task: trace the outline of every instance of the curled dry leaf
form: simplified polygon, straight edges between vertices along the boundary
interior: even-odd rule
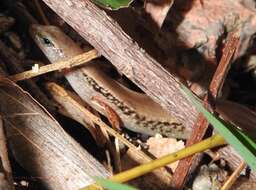
[[[146,12],[150,15],[153,20],[157,25],[160,29],[164,21],[169,10],[173,4],[174,0],[146,0],[144,6]]]
[[[92,96],[92,101],[99,105],[99,106],[103,107],[103,108],[106,113],[106,115],[113,128],[118,131],[121,131],[122,123],[122,122],[118,115],[115,111],[115,110],[110,107],[112,106],[109,106],[107,102],[103,100],[104,99],[99,96],[94,96],[93,98]]]
[[[147,144],[149,146],[149,150],[148,151],[158,158],[165,155],[175,152],[184,148],[184,142],[180,140],[181,141],[177,141],[177,139],[172,138],[152,137],[148,139]],[[178,164],[178,161],[167,166],[172,169],[173,172],[175,170]]]
[[[15,157],[20,164],[34,176],[40,177],[43,181],[47,189],[65,189],[69,190],[78,189],[93,183],[92,176],[107,177],[109,176],[109,172],[85,150],[66,133],[52,116],[28,94],[15,84],[6,79],[0,82],[0,113],[2,116],[7,131],[8,139]]]

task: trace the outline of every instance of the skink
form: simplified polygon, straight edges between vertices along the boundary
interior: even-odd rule
[[[93,61],[81,68],[75,68],[64,74],[67,80],[75,91],[80,97],[94,108],[104,115],[105,113],[103,109],[92,101],[92,98],[97,96],[103,98],[108,104],[119,116],[125,127],[133,131],[149,135],[154,135],[158,132],[164,136],[184,139],[188,138],[191,133],[191,128],[187,128],[176,122],[174,118],[158,104],[156,103],[146,95],[133,91],[123,86],[103,73],[97,61]],[[36,43],[46,56],[50,62],[54,62],[71,58],[73,56],[83,53],[83,50],[73,41],[57,27],[53,26],[32,25],[30,31],[32,37]]]

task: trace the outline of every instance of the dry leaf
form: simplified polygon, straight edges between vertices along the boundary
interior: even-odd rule
[[[148,147],[149,145],[149,149],[148,151],[158,158],[166,155],[177,151],[184,148],[184,142],[180,140],[181,141],[177,141],[177,139],[171,138],[154,137],[150,137],[147,142]],[[176,168],[178,164],[178,161],[167,166],[170,167],[173,172]]]
[[[7,130],[8,139],[11,145],[12,150],[18,162],[34,176],[39,177],[42,179],[47,189],[63,189],[70,190],[77,189],[90,184],[93,182],[92,176],[107,177],[109,174],[102,165],[98,162],[86,151],[65,132],[54,118],[26,92],[12,82],[7,79],[0,81],[0,114],[3,118],[4,124]]]
[[[173,4],[174,0],[146,0],[144,6],[146,12],[148,13],[158,26],[160,29],[164,21],[169,10]]]

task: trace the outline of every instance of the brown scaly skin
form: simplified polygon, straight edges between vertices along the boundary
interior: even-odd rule
[[[186,139],[191,134],[191,128],[186,128],[175,121],[173,117],[168,114],[163,108],[148,97],[149,96],[132,91],[113,80],[104,74],[99,67],[96,60],[79,69],[74,69],[64,75],[65,76],[73,88],[79,95],[82,99],[88,103],[94,108],[103,114],[105,114],[103,109],[92,101],[92,97],[99,96],[105,99],[112,108],[119,116],[124,124],[125,127],[133,131],[149,135],[153,135],[159,133],[165,136]],[[51,62],[54,62],[70,58],[73,56],[83,53],[83,50],[57,27],[53,26],[49,26],[33,25],[30,31],[31,35],[39,47]]]

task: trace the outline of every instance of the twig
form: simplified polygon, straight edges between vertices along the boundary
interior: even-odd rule
[[[232,32],[234,33],[229,33],[227,40],[227,42],[224,48],[222,57],[221,58],[220,62],[216,70],[212,80],[210,84],[210,95],[215,98],[216,98],[218,94],[221,90],[223,86],[226,76],[231,66],[231,64],[232,58],[236,51],[239,44],[239,38],[238,33]]]
[[[92,96],[92,101],[99,105],[99,106],[103,108],[106,113],[106,116],[112,127],[113,128],[117,131],[121,131],[121,130],[123,126],[122,126],[123,124],[117,113],[99,96],[94,96],[93,98]]]
[[[117,131],[121,131],[121,120],[118,115],[104,100],[97,96],[95,96],[91,99],[101,106],[105,110],[106,114],[106,116],[112,127],[114,129]],[[114,164],[115,168],[118,173],[122,171],[120,156],[119,143],[119,142],[118,138],[115,138],[114,141],[114,146],[108,142],[109,148],[111,148],[110,150],[113,157]]]
[[[116,149],[113,145],[110,140],[110,138],[107,132],[104,128],[100,127],[87,116],[84,112],[86,110],[99,117],[98,112],[95,111],[80,98],[80,97],[73,93],[67,90],[65,92],[61,93],[64,89],[60,89],[58,85],[54,83],[51,82],[46,84],[46,88],[47,88],[49,92],[57,103],[58,108],[59,107],[58,111],[62,114],[75,120],[82,124],[85,128],[87,128],[95,140],[96,144],[99,146],[103,147],[106,145],[109,151],[110,152],[106,152],[107,160],[109,161],[106,163],[111,163],[109,153],[111,154],[114,161],[114,163],[118,172],[118,168],[120,168],[118,163],[119,163],[120,158],[118,157]],[[61,91],[57,93],[56,90]],[[107,167],[111,168],[112,171],[112,167]]]
[[[122,171],[121,161],[120,157],[121,159],[120,148],[120,144],[118,138],[115,138],[114,142],[115,146],[114,145],[115,149],[115,157],[114,162],[115,160],[115,166],[118,173]]]
[[[239,176],[242,170],[245,168],[246,164],[244,161],[242,161],[239,166],[226,181],[223,186],[222,186],[220,190],[229,190],[233,184],[234,184],[236,180]]]
[[[212,81],[210,85],[210,92],[211,96],[210,97],[216,98],[223,85],[226,75],[230,66],[231,60],[235,52],[238,45],[239,39],[234,33],[229,33],[227,42],[224,49],[223,54],[218,67],[213,77]],[[173,187],[176,189],[182,189],[186,181],[188,175],[190,171],[198,162],[199,156],[195,155],[180,161],[177,167],[173,176]],[[199,114],[197,121],[194,126],[194,128],[193,132],[191,136],[188,140],[185,146],[189,146],[200,141],[203,138],[208,127],[208,122],[204,117],[202,114]],[[208,105],[209,97],[208,95],[204,100],[204,104],[208,109],[212,110],[209,104]]]
[[[49,25],[50,23],[44,13],[44,11],[43,11],[41,6],[38,0],[34,0],[34,3],[43,21],[45,25]]]
[[[79,66],[96,58],[100,56],[98,52],[94,49],[92,50],[77,56],[75,56],[72,58],[68,60],[64,61],[60,61],[56,63],[51,64],[40,67],[38,71],[36,72],[32,70],[27,71],[17,74],[10,76],[9,79],[16,82],[19,81],[32,78],[46,73],[58,70],[61,70],[66,68],[70,68],[74,67]]]

